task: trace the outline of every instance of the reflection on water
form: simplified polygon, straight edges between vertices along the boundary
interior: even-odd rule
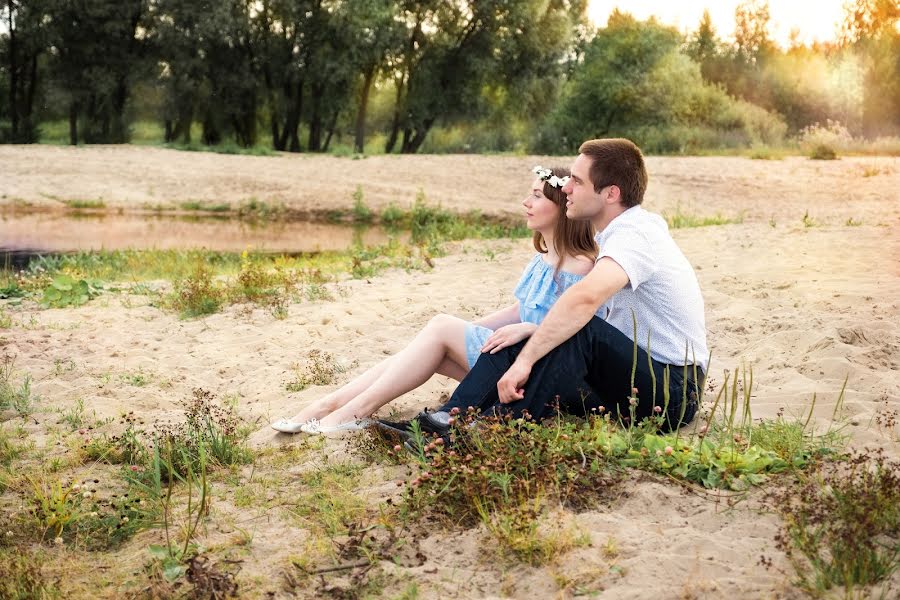
[[[377,227],[360,228],[336,224],[304,222],[251,222],[232,219],[119,214],[83,214],[74,219],[71,214],[55,213],[0,214],[0,253],[14,260],[13,251],[29,250],[53,253],[83,250],[146,249],[179,249],[202,248],[218,251],[242,251],[248,248],[266,252],[310,252],[347,249],[357,244],[372,245],[386,243],[390,236],[385,230]]]

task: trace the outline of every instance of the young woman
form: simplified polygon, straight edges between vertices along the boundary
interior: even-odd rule
[[[526,214],[528,227],[534,231],[533,242],[537,253],[526,267],[514,293],[517,301],[508,307],[471,323],[453,316],[442,314],[433,317],[423,330],[399,353],[386,359],[342,387],[308,406],[290,420],[283,419],[271,424],[274,429],[287,433],[325,433],[363,428],[372,423],[366,418],[389,402],[421,385],[436,373],[460,380],[466,375],[482,352],[493,352],[518,342],[532,334],[560,294],[590,271],[598,253],[590,223],[586,221],[573,221],[566,218],[566,196],[561,191],[569,174],[568,169],[535,167],[536,176],[528,196],[522,201]]]

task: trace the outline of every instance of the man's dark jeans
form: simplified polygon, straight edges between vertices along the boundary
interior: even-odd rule
[[[634,365],[634,387],[638,389],[638,403],[634,410],[637,421],[654,414],[655,405],[665,410],[665,427],[672,429],[693,419],[698,406],[698,396],[705,379],[703,372],[693,366],[675,366],[648,359],[648,354],[617,329],[595,316],[586,326],[535,364],[525,385],[524,399],[506,405],[500,404],[496,384],[513,363],[526,342],[521,342],[493,354],[482,354],[441,410],[449,411],[455,407],[464,412],[471,406],[483,414],[510,412],[515,419],[527,412],[538,421],[554,412],[557,401],[560,411],[582,416],[601,406],[615,418],[630,419],[629,397],[632,391],[632,370]],[[667,405],[663,389],[667,380],[669,391]]]

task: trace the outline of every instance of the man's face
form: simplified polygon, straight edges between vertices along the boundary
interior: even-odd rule
[[[567,209],[566,214],[568,218],[577,220],[584,219],[591,219],[603,210],[604,204],[600,195],[594,191],[594,187],[589,175],[592,159],[580,153],[571,167],[571,175],[568,182],[562,190],[567,196]]]

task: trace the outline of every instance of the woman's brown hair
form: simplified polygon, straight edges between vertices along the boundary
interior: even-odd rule
[[[598,254],[598,248],[594,239],[593,227],[589,220],[572,220],[566,217],[566,206],[567,198],[560,188],[555,187],[544,181],[542,192],[545,196],[556,204],[559,210],[557,222],[554,231],[554,248],[558,255],[558,262],[554,269],[558,272],[566,256],[584,256],[594,261]],[[541,233],[536,231],[533,236],[533,243],[536,250],[541,253],[545,253],[549,250]],[[553,175],[559,178],[567,177],[571,174],[567,168],[550,168]]]

